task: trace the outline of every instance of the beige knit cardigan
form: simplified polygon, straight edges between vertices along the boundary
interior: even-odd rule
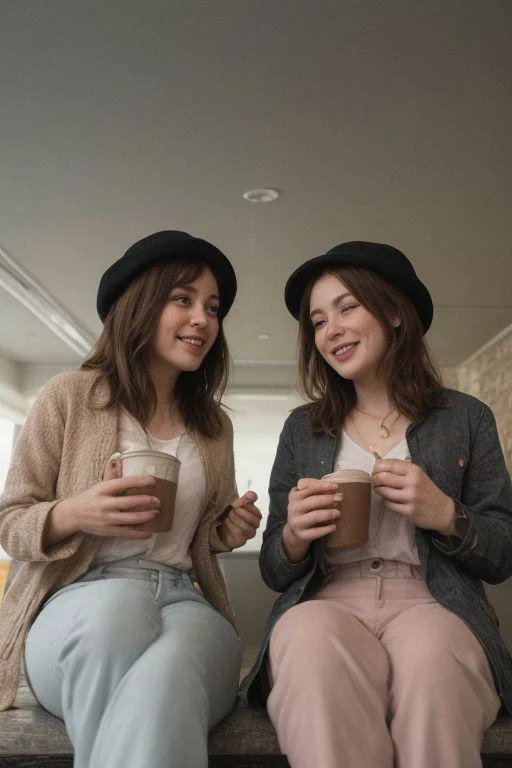
[[[102,480],[107,460],[118,449],[119,413],[117,409],[97,408],[105,403],[108,395],[107,385],[101,381],[92,394],[91,388],[98,375],[94,372],[77,370],[56,376],[47,384],[31,410],[17,442],[0,504],[0,543],[13,558],[24,561],[0,604],[0,709],[8,709],[15,697],[24,642],[31,624],[44,601],[57,590],[73,582],[86,572],[95,556],[102,538],[79,532],[46,550],[42,549],[42,535],[48,514],[57,501],[80,493]],[[215,439],[197,438],[205,470],[206,490],[198,526],[191,547],[192,562],[203,594],[218,611],[234,623],[226,589],[215,554],[227,549],[216,533],[215,521],[236,495],[231,423],[224,413],[222,437]]]

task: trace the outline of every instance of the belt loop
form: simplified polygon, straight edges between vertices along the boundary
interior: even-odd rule
[[[381,599],[382,589],[383,579],[381,575],[377,575],[375,578],[375,600],[377,605],[382,605],[382,597]]]

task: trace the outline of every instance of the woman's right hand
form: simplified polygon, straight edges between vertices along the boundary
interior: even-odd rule
[[[128,539],[147,539],[151,537],[151,532],[139,530],[136,526],[149,520],[157,513],[160,503],[157,497],[150,495],[156,480],[149,475],[117,477],[114,463],[109,462],[103,480],[82,493],[59,502],[51,511],[48,517],[43,538],[43,544],[45,548],[62,541],[69,536],[80,531],[102,537],[118,537]],[[140,491],[132,495],[122,495],[127,491]]]
[[[291,562],[299,562],[305,558],[311,542],[335,531],[335,522],[340,516],[339,510],[332,505],[342,499],[342,494],[337,493],[337,484],[329,481],[310,478],[301,478],[295,487],[289,492],[287,521],[283,529],[283,544],[286,555]]]

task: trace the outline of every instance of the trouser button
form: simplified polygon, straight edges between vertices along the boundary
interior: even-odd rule
[[[377,559],[374,559],[371,564],[371,568],[374,570],[378,570],[381,566],[381,561]]]

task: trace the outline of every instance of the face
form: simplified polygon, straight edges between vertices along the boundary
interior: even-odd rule
[[[192,283],[185,285],[176,285],[171,291],[168,300],[161,313],[155,334],[150,359],[150,368],[167,369],[170,373],[177,374],[183,371],[196,371],[214,343],[219,329],[219,293],[216,280],[209,269],[205,269],[201,276]]]
[[[350,290],[334,275],[325,273],[314,284],[310,299],[310,316],[314,331],[315,344],[319,352],[328,364],[341,376],[358,384],[372,383],[376,381],[378,367],[389,347],[383,328],[374,316],[351,294]]]

